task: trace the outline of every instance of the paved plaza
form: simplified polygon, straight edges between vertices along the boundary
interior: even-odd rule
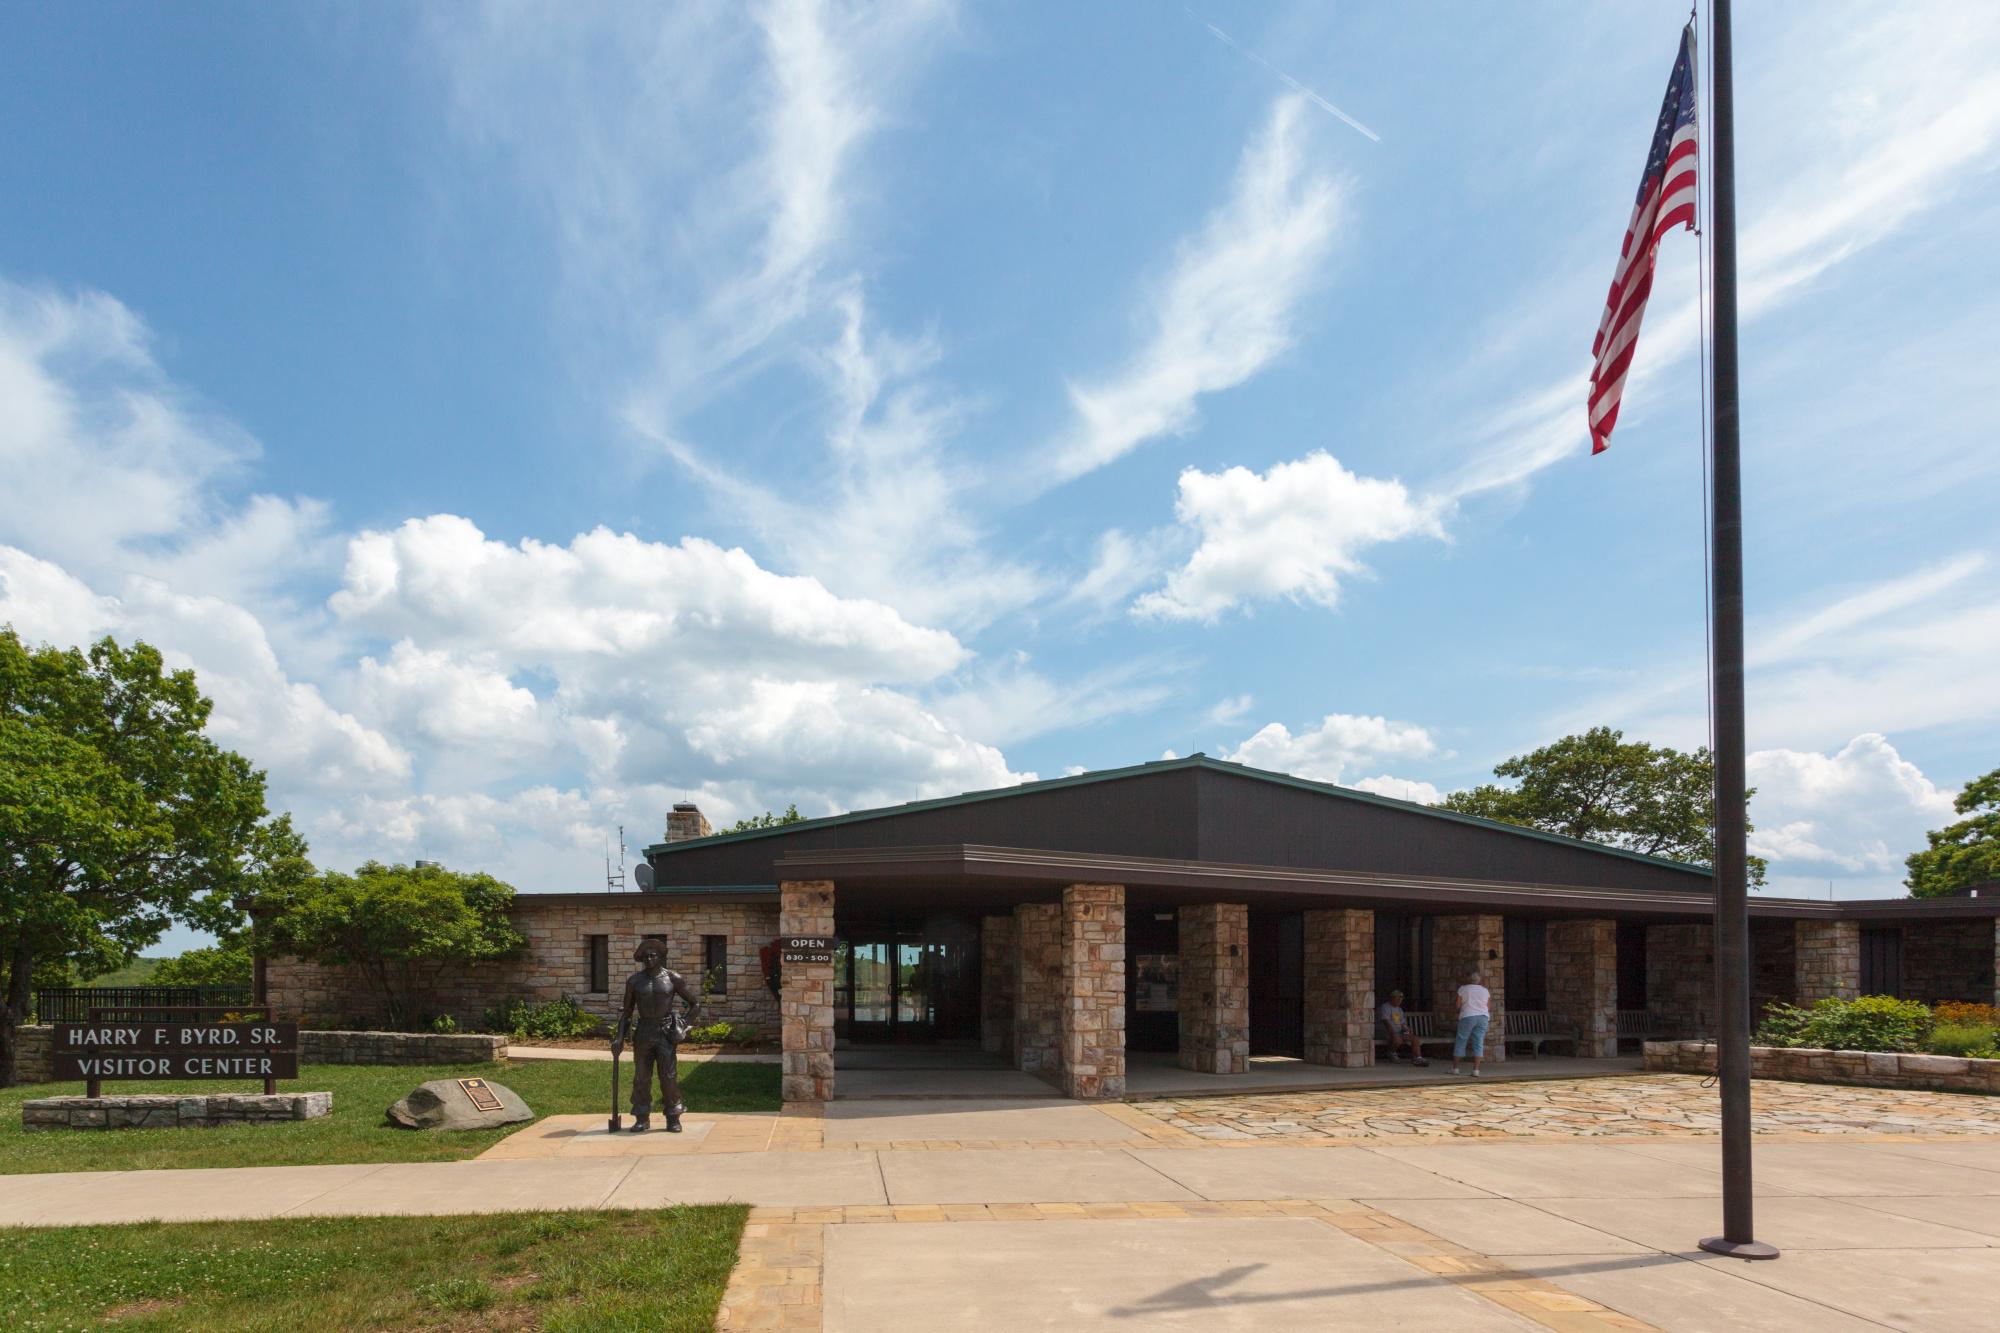
[[[1662,1076],[1124,1104],[1020,1098],[848,1100],[817,1113],[690,1115],[685,1135],[611,1136],[599,1116],[548,1116],[468,1162],[13,1176],[0,1191],[0,1225],[368,1214],[441,1214],[742,1201],[754,1206],[722,1314],[724,1329],[1294,1329],[1401,1324],[1472,1329],[1989,1329],[2000,1276],[2000,1104],[1979,1098],[1759,1083],[1758,1232],[1785,1252],[1777,1263],[1750,1264],[1698,1254],[1694,1241],[1718,1229],[1721,1180],[1711,1091],[1696,1077]]]
[[[1720,1134],[1719,1106],[1715,1092],[1694,1076],[1653,1076],[1511,1083],[1465,1077],[1418,1087],[1350,1093],[1148,1100],[1135,1105],[1174,1127],[1210,1140],[1281,1139],[1648,1137]],[[2000,1135],[2000,1099],[1944,1093],[1760,1081],[1752,1086],[1753,1113],[1758,1134],[1867,1135],[1922,1133]]]

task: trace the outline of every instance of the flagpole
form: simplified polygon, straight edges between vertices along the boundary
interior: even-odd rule
[[[1754,1239],[1749,1050],[1746,783],[1742,530],[1738,380],[1736,245],[1730,0],[1711,0],[1712,97],[1707,132],[1711,154],[1713,292],[1712,431],[1714,768],[1715,774],[1715,960],[1723,1172],[1723,1235],[1700,1240],[1703,1251],[1746,1259],[1776,1259],[1778,1249]]]

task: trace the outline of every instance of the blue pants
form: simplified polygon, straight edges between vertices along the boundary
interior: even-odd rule
[[[1457,1022],[1453,1057],[1456,1062],[1469,1053],[1475,1058],[1483,1058],[1485,1038],[1489,1023],[1489,1016],[1484,1014],[1461,1016]]]

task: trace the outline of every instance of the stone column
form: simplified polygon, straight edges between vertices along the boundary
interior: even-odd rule
[[[1062,1084],[1066,1095],[1080,1099],[1115,1099],[1123,1096],[1125,1088],[1126,975],[1124,889],[1122,885],[1078,884],[1065,887],[1061,909],[1062,1003],[1060,1033]]]
[[[1179,908],[1179,1024],[1178,1063],[1184,1069],[1217,1074],[1246,1073],[1249,1051],[1248,1012],[1248,907],[1244,904],[1204,904]]]
[[[1573,1025],[1578,1034],[1577,1055],[1586,1058],[1607,1058],[1617,1055],[1617,924],[1612,919],[1550,920],[1546,934],[1547,1008],[1552,1018]]]
[[[1018,941],[1015,919],[1011,916],[988,916],[983,919],[981,931],[981,1044],[984,1051],[1012,1056],[1016,977],[1018,968]]]
[[[1808,1007],[1823,998],[1853,999],[1860,993],[1860,924],[1857,920],[1800,920],[1795,923],[1796,950],[1795,955],[1797,1004]]]
[[[1993,982],[1991,1003],[2000,1008],[2000,918],[1996,918],[1993,923],[1993,970],[1991,975]]]
[[[781,969],[782,1095],[785,1102],[824,1102],[832,1099],[834,1080],[833,964],[786,964]],[[835,885],[831,880],[785,881],[780,886],[780,935],[833,937]]]
[[[1015,908],[1016,961],[1012,1034],[1013,1063],[1021,1071],[1055,1073],[1058,1069],[1063,986],[1060,903],[1026,903]]]
[[[1505,1060],[1504,1026],[1505,1010],[1505,939],[1504,918],[1495,914],[1442,915],[1436,918],[1433,946],[1433,993],[1435,1010],[1450,1021],[1457,989],[1475,970],[1491,994],[1491,1015],[1484,1056],[1491,1061]]]
[[[1648,1010],[1663,1022],[1670,1037],[1685,1039],[1714,1036],[1714,932],[1711,922],[1648,925],[1646,932],[1646,957]]]
[[[1374,919],[1372,909],[1311,910],[1304,913],[1304,1059],[1310,1063],[1338,1067],[1365,1067],[1374,1064]]]

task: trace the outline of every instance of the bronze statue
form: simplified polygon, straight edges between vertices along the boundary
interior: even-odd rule
[[[647,939],[640,944],[633,957],[643,965],[625,984],[621,1017],[612,1045],[614,1060],[623,1050],[629,1032],[635,1039],[631,1110],[635,1120],[630,1132],[646,1132],[650,1123],[653,1074],[655,1067],[666,1114],[666,1130],[679,1133],[685,1107],[680,1098],[677,1076],[677,1044],[686,1037],[692,1016],[699,1012],[699,999],[682,976],[664,968],[665,946],[657,939]],[[686,1015],[676,1014],[674,1002],[676,995],[687,1003]]]

